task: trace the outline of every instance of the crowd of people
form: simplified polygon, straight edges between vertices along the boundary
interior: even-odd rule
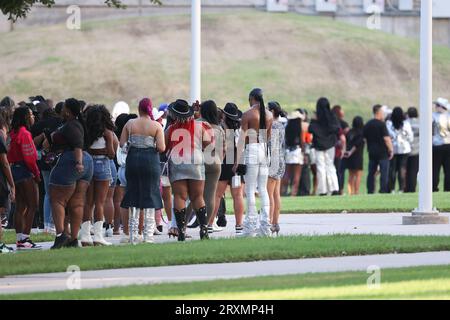
[[[2,215],[2,225],[16,229],[16,250],[40,250],[40,246],[32,241],[31,232],[37,216],[42,216],[44,231],[56,235],[52,249],[85,246],[109,246],[111,236],[122,235],[120,243],[154,243],[154,236],[163,234],[163,211],[167,217],[168,235],[182,241],[189,237],[186,228],[198,228],[200,239],[205,240],[226,225],[224,198],[226,191],[230,191],[234,210],[236,235],[249,237],[278,235],[281,204],[281,196],[340,195],[344,193],[345,174],[348,170],[347,189],[351,196],[359,193],[364,163],[364,149],[367,144],[369,159],[367,182],[368,194],[376,191],[376,176],[380,176],[379,193],[416,192],[419,157],[419,125],[417,108],[411,107],[406,112],[400,107],[390,108],[379,105],[373,106],[373,118],[365,124],[362,117],[356,115],[350,127],[345,120],[344,109],[338,105],[331,107],[328,99],[320,98],[312,115],[302,108],[287,114],[276,100],[265,104],[262,89],[253,89],[249,95],[249,107],[244,113],[232,102],[219,109],[213,100],[191,104],[181,99],[155,108],[150,98],[141,99],[137,107],[137,114],[130,113],[130,107],[124,102],[116,103],[112,113],[103,105],[87,103],[78,99],[71,98],[53,105],[52,101],[41,96],[31,97],[29,102],[16,103],[7,96],[0,103],[0,211]],[[434,104],[433,123],[433,189],[438,192],[440,169],[444,168],[444,191],[450,191],[450,103],[440,97]],[[0,252],[5,253],[14,250],[0,242]],[[260,209],[256,204],[256,197],[260,198]]]

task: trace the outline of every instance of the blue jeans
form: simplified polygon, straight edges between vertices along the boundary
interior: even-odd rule
[[[389,193],[389,171],[390,161],[387,159],[380,160],[376,159],[369,159],[369,170],[367,180],[367,190],[369,194],[373,194],[375,191],[375,175],[379,165],[380,169],[380,193]]]
[[[53,227],[54,224],[52,214],[51,208],[49,191],[50,173],[52,171],[46,171],[42,170],[41,172],[43,177],[45,194],[44,201],[44,227],[47,228]]]

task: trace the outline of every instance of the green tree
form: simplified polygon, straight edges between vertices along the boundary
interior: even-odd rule
[[[0,0],[0,9],[4,15],[8,16],[8,19],[14,21],[21,18],[25,18],[31,9],[35,4],[41,4],[48,7],[52,7],[55,3],[55,0]],[[123,9],[127,7],[122,3],[122,0],[104,0],[105,4],[110,7],[122,8]],[[161,0],[148,0],[152,3],[161,4]]]

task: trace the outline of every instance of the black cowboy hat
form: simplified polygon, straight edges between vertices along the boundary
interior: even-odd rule
[[[174,113],[177,117],[182,118],[188,118],[193,116],[194,112],[193,108],[189,105],[187,101],[180,99],[179,99],[169,105],[168,109]]]
[[[223,109],[222,110],[226,117],[232,120],[238,121],[242,116],[242,111],[240,111],[234,103],[227,103]]]

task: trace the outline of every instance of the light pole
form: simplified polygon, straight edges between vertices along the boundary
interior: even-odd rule
[[[191,0],[191,41],[191,70],[190,97],[191,103],[194,103],[196,100],[201,101],[201,0]]]
[[[420,43],[420,143],[419,166],[419,205],[417,209],[413,211],[412,216],[407,216],[403,217],[403,225],[420,224],[447,224],[449,221],[447,217],[442,216],[433,208],[432,181],[432,89],[432,57],[433,49],[432,45],[433,39],[432,25],[433,21],[432,14],[432,0],[421,0],[421,20]]]

